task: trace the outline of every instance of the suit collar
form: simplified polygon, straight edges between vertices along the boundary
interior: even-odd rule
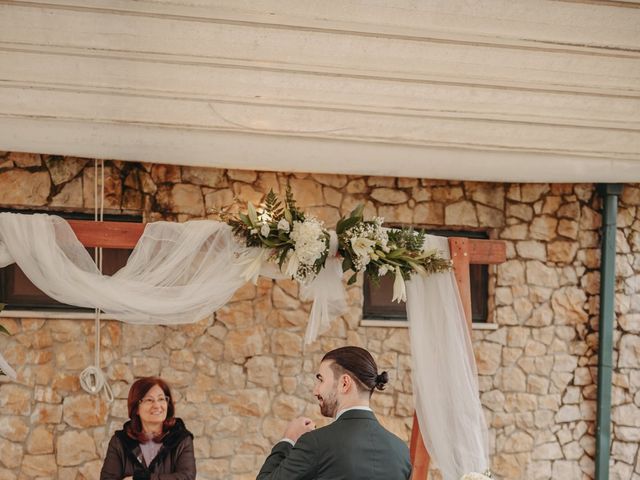
[[[337,421],[355,419],[362,419],[377,420],[373,412],[369,410],[356,409],[352,409],[344,412],[334,421]]]

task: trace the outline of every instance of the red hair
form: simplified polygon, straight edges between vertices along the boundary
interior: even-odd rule
[[[128,399],[128,412],[130,420],[126,430],[128,436],[141,442],[145,443],[148,439],[142,429],[142,425],[138,410],[141,401],[151,388],[157,385],[161,388],[168,399],[167,406],[167,416],[163,423],[162,434],[158,437],[154,437],[153,441],[160,442],[165,435],[175,423],[175,409],[170,389],[167,383],[159,377],[144,377],[134,382],[129,390]]]

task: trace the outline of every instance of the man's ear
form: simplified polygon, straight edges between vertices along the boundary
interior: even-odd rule
[[[353,379],[347,374],[342,374],[339,381],[339,386],[340,390],[342,393],[346,393],[350,391],[350,390],[353,386]]]

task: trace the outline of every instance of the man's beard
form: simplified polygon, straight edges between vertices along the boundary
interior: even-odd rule
[[[326,417],[333,418],[337,412],[338,403],[335,392],[332,392],[329,396],[321,397],[320,408],[321,414]]]

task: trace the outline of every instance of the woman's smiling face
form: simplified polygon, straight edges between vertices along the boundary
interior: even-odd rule
[[[163,423],[167,416],[167,412],[168,400],[162,388],[158,385],[154,385],[144,396],[139,405],[138,412],[143,426],[145,425]]]

